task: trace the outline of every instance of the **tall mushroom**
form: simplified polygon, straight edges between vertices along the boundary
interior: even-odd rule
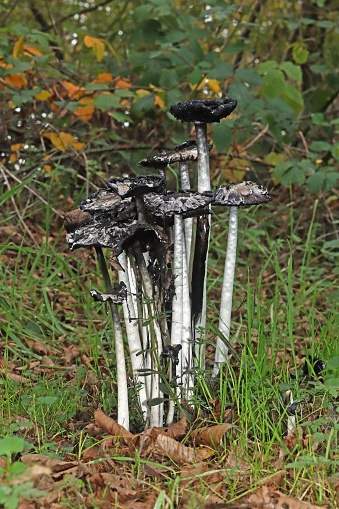
[[[99,266],[102,276],[107,299],[98,297],[98,292],[92,291],[91,295],[98,300],[107,300],[109,305],[112,321],[114,333],[116,363],[117,369],[118,405],[118,415],[117,422],[128,430],[129,428],[129,413],[128,400],[127,377],[125,361],[123,339],[117,304],[118,300],[117,296],[112,293],[112,286],[105,259],[101,245],[97,242],[95,232],[95,221],[88,212],[79,211],[77,220],[73,210],[70,216],[66,217],[65,226],[68,232],[67,237],[70,246],[77,247],[82,247],[81,243],[77,245],[72,241],[79,231],[88,231],[88,235],[84,234],[84,244],[87,246],[94,246],[96,251]]]
[[[198,192],[210,191],[211,187],[210,179],[209,160],[209,154],[207,136],[207,123],[218,122],[222,119],[230,115],[237,105],[236,99],[232,98],[227,98],[222,101],[214,100],[195,100],[185,101],[171,106],[170,111],[175,118],[184,122],[192,122],[195,124],[198,155]],[[201,280],[203,286],[202,291],[202,296],[201,311],[194,319],[193,328],[200,327],[206,328],[206,282],[207,256],[204,269],[204,274]],[[207,247],[206,251],[208,252],[209,237],[207,235]],[[200,360],[202,365],[204,363],[203,354]]]
[[[182,345],[177,373],[178,379],[183,383],[183,396],[188,400],[192,383],[192,379],[189,373],[192,363],[191,347],[192,343],[191,324],[191,309],[189,295],[189,286],[186,256],[182,239],[183,233],[182,223],[183,219],[209,213],[209,205],[212,199],[211,193],[202,194],[196,191],[180,191],[176,193],[168,193],[164,195],[156,195],[150,194],[144,197],[145,208],[150,219],[163,224],[169,224],[174,223],[174,261],[173,272],[175,276],[175,296],[173,297],[172,312],[171,346]],[[171,399],[167,420],[168,424],[172,422],[174,413],[174,401]]]
[[[237,184],[231,184],[218,188],[213,194],[213,200],[212,205],[230,206],[230,210],[227,248],[220,305],[219,324],[219,329],[222,334],[229,342],[231,318],[233,289],[235,270],[238,228],[238,206],[244,206],[257,205],[271,201],[271,197],[267,190],[252,182],[247,181]],[[227,346],[219,336],[217,339],[215,357],[212,376],[217,376],[221,365],[226,362],[228,351]]]

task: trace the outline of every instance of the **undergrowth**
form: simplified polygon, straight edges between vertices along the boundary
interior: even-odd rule
[[[186,411],[193,427],[199,422],[215,424],[230,421],[230,431],[209,462],[211,472],[226,472],[227,486],[222,496],[228,502],[232,502],[279,477],[277,484],[285,494],[335,508],[338,472],[339,388],[339,317],[337,312],[338,268],[336,253],[324,249],[325,242],[336,235],[336,225],[328,221],[327,202],[323,199],[312,203],[299,195],[289,197],[286,191],[277,202],[251,216],[251,210],[242,211],[241,216],[231,336],[235,354],[231,356],[231,365],[215,380],[208,377],[212,363],[218,318],[216,311],[221,288],[227,233],[227,214],[217,212],[213,219],[208,277],[208,314],[206,350],[206,370],[197,372],[198,381],[193,403]],[[45,229],[38,227],[31,217],[25,221],[35,239],[36,244],[11,220],[3,220],[0,226],[0,315],[2,360],[0,364],[0,438],[15,437],[25,440],[20,448],[8,457],[13,462],[19,453],[42,453],[56,459],[79,458],[97,442],[86,427],[91,423],[95,409],[102,408],[105,413],[114,417],[116,413],[116,377],[111,326],[105,309],[94,305],[89,295],[89,289],[102,287],[91,249],[70,253],[65,242],[65,232],[51,223],[51,213],[47,208]],[[180,485],[180,472],[168,476],[165,482],[157,484],[159,507],[176,507],[184,497],[193,508],[199,506],[188,479],[185,488]],[[137,411],[137,387],[130,378],[131,428],[135,433],[143,430],[142,416]],[[82,507],[77,491],[90,489],[70,476],[62,481],[71,494],[68,507]],[[297,404],[294,414],[299,432],[291,440],[287,433],[289,402],[286,392],[290,390]],[[135,475],[145,463],[137,456],[127,461],[117,454],[114,462]],[[207,474],[198,474],[202,499],[207,498],[209,484]],[[325,371],[316,374],[312,361],[316,358],[327,362]],[[170,462],[168,467],[177,472],[177,466]],[[220,494],[217,483],[212,490]],[[217,404],[220,411],[213,413]]]

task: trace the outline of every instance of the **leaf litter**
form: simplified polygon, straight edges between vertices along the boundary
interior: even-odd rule
[[[7,462],[0,450],[1,483],[16,486],[31,482],[34,488],[46,493],[43,497],[33,500],[22,493],[19,509],[62,508],[66,500],[71,500],[80,507],[107,507],[117,506],[143,509],[154,506],[163,489],[169,495],[168,480],[180,475],[178,507],[195,507],[199,508],[232,507],[272,509],[318,509],[313,487],[305,483],[305,494],[300,501],[285,487],[294,483],[294,470],[283,466],[294,456],[311,446],[314,450],[321,449],[321,444],[314,443],[306,426],[299,426],[299,433],[284,437],[283,445],[272,447],[269,458],[262,456],[263,473],[253,481],[253,452],[234,445],[242,434],[237,413],[233,408],[224,409],[219,399],[209,401],[209,410],[201,417],[193,416],[193,423],[188,424],[185,418],[168,427],[128,432],[98,408],[98,392],[104,387],[114,390],[110,369],[105,359],[94,360],[90,346],[86,342],[86,335],[79,334],[77,344],[62,331],[51,341],[37,332],[20,336],[24,361],[17,353],[18,337],[11,335],[6,342],[0,341],[2,353],[8,347],[12,353],[7,362],[0,361],[0,378],[17,387],[18,393],[23,394],[37,386],[43,380],[47,383],[61,377],[71,390],[77,388],[79,376],[82,390],[87,391],[86,406],[73,416],[65,416],[63,433],[53,437],[56,447],[56,455],[30,452],[36,450],[43,427],[37,422],[32,423],[24,413],[15,415],[3,414],[3,424],[14,429],[14,436],[25,437],[26,447],[14,460],[27,466],[21,475],[8,481],[6,475]],[[53,302],[57,318],[72,312],[78,324],[86,325],[89,318],[63,283],[63,291],[47,290],[47,297]],[[1,256],[10,271],[15,267],[17,252],[13,247],[22,243],[23,239],[20,229],[3,227],[0,233],[5,240],[11,234],[11,245]],[[93,284],[93,276],[89,277],[89,269],[96,271],[91,251],[77,254],[82,276],[81,285],[85,284],[87,289]],[[67,441],[66,435],[79,430],[91,439],[84,449],[74,447],[77,434]],[[236,504],[228,503],[230,478],[238,483],[238,498]],[[274,357],[276,367],[292,358],[291,349],[287,348]],[[304,344],[298,337],[295,342],[296,355],[301,367],[304,362]],[[325,489],[339,491],[339,484],[334,474],[325,484]],[[34,278],[37,283],[37,293],[41,292],[39,285],[42,275],[41,268],[35,267]],[[36,238],[43,241],[45,233],[33,225],[29,226]],[[73,255],[67,253],[62,255],[74,269]],[[58,232],[50,231],[50,242],[56,242]],[[26,307],[30,301],[27,293],[22,296]],[[255,329],[250,339],[256,348]],[[15,283],[10,279],[8,286],[21,284],[19,279]],[[140,462],[140,469],[136,475],[137,457]],[[315,409],[313,418],[323,415]],[[47,423],[58,416],[46,416]],[[96,327],[102,328],[102,320],[97,320]],[[95,362],[99,363],[99,370],[95,369]],[[238,343],[232,343],[237,350]],[[46,436],[45,441],[53,439]]]

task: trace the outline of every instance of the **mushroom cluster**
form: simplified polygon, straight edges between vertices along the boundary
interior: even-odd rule
[[[141,160],[139,164],[147,168],[157,170],[158,174],[129,178],[110,178],[106,186],[80,203],[80,210],[70,212],[65,218],[67,241],[71,249],[94,247],[104,283],[104,293],[94,290],[89,291],[94,300],[109,306],[114,330],[118,393],[118,422],[128,429],[129,421],[125,351],[118,307],[122,305],[129,353],[133,376],[139,387],[138,398],[144,417],[150,419],[150,426],[163,426],[165,411],[167,424],[173,422],[176,405],[180,407],[183,401],[190,402],[194,385],[194,369],[204,363],[203,333],[206,322],[206,267],[209,247],[210,221],[213,206],[229,206],[230,218],[224,276],[221,299],[219,328],[222,337],[217,339],[213,376],[217,375],[221,365],[227,361],[236,255],[238,214],[238,206],[258,205],[272,200],[267,190],[252,182],[225,185],[211,191],[209,164],[209,153],[212,147],[207,140],[207,122],[218,122],[229,115],[236,106],[237,100],[230,98],[223,101],[188,101],[172,106],[170,112],[181,122],[195,122],[196,140],[190,140],[171,151],[164,151]],[[167,191],[166,166],[178,163],[180,171],[180,188],[177,192]],[[188,167],[188,162],[197,162],[198,170],[198,190],[191,189]],[[104,254],[103,248],[110,248],[109,265],[118,272],[119,284],[113,287]]]

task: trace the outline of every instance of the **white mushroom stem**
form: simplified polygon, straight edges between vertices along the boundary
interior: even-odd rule
[[[196,136],[198,156],[198,192],[210,191],[211,189],[210,175],[209,162],[209,152],[207,136],[207,123],[195,123]]]
[[[118,260],[123,270],[119,272],[119,281],[125,283],[127,291],[127,301],[123,301],[123,307],[126,330],[133,374],[135,383],[142,383],[138,393],[138,397],[145,421],[147,416],[147,395],[144,380],[140,380],[139,374],[139,370],[144,367],[144,356],[139,353],[143,350],[141,342],[137,317],[137,312],[135,308],[131,293],[130,281],[128,276],[126,255],[123,253],[119,256]]]
[[[182,219],[180,215],[174,214],[174,224],[173,231],[174,245],[173,268],[173,272],[175,279],[175,293],[172,304],[172,319],[171,344],[174,346],[181,343],[182,331],[183,303],[183,236]]]
[[[125,361],[124,348],[121,326],[117,305],[110,300],[109,301],[109,307],[111,315],[114,333],[115,347],[115,357],[117,369],[118,402],[118,416],[117,420],[118,424],[124,426],[125,429],[129,430],[129,413],[128,400],[127,377]],[[95,247],[99,266],[103,279],[106,293],[110,293],[113,290],[104,255],[101,247]]]
[[[288,415],[287,424],[287,435],[290,436],[294,431],[296,427],[296,418],[297,417]],[[286,396],[290,398],[289,405],[290,407],[294,402],[292,391],[291,392],[290,390],[286,392]]]
[[[182,219],[180,215],[174,214],[174,222],[173,231],[174,245],[173,268],[173,272],[175,279],[175,293],[172,304],[172,317],[171,340],[171,345],[174,346],[181,344],[182,340],[183,318],[183,263],[184,241]],[[170,398],[167,419],[167,425],[170,425],[173,421],[175,406],[175,401]]]
[[[225,263],[223,282],[220,304],[219,325],[220,331],[229,342],[230,332],[233,292],[233,287],[235,274],[235,270],[237,246],[238,224],[238,206],[231,206],[230,209],[227,248]],[[219,336],[217,339],[214,364],[212,376],[216,377],[218,375],[220,368],[228,359],[228,349],[226,345]]]
[[[207,123],[195,123],[196,136],[198,156],[198,192],[211,191],[209,159],[209,152],[207,136]],[[205,271],[202,310],[200,316],[194,325],[197,328],[206,328],[206,283],[207,263],[208,259],[206,258]],[[205,365],[205,348],[199,348],[199,366],[203,369]]]
[[[188,372],[192,367],[192,362],[193,358],[192,351],[192,341],[191,318],[191,310],[189,290],[189,283],[187,262],[187,258],[185,250],[185,244],[184,242],[183,256],[183,260],[182,264],[183,268],[183,288],[182,295],[183,303],[182,336],[181,341],[182,347],[181,354],[179,357],[179,364],[177,369],[178,379],[181,381],[183,389],[183,395],[188,402],[192,395],[193,380],[192,375]]]
[[[191,252],[192,237],[193,229],[193,218],[188,218],[184,220],[185,234],[186,251],[187,257],[187,267],[189,267]],[[179,163],[181,186],[182,190],[190,190],[191,188],[189,175],[188,164],[185,160]]]
[[[157,312],[154,304],[153,295],[153,288],[151,278],[148,272],[143,254],[139,242],[134,242],[133,249],[141,276],[143,288],[147,301],[151,321],[150,328],[153,349],[151,363],[151,369],[160,372],[160,359],[162,352],[162,338],[160,329],[156,318]],[[164,412],[163,407],[163,403],[152,406],[150,410],[150,427],[163,427],[163,418]],[[159,385],[159,373],[150,375],[151,380],[150,395],[151,399],[161,398],[162,396]]]

